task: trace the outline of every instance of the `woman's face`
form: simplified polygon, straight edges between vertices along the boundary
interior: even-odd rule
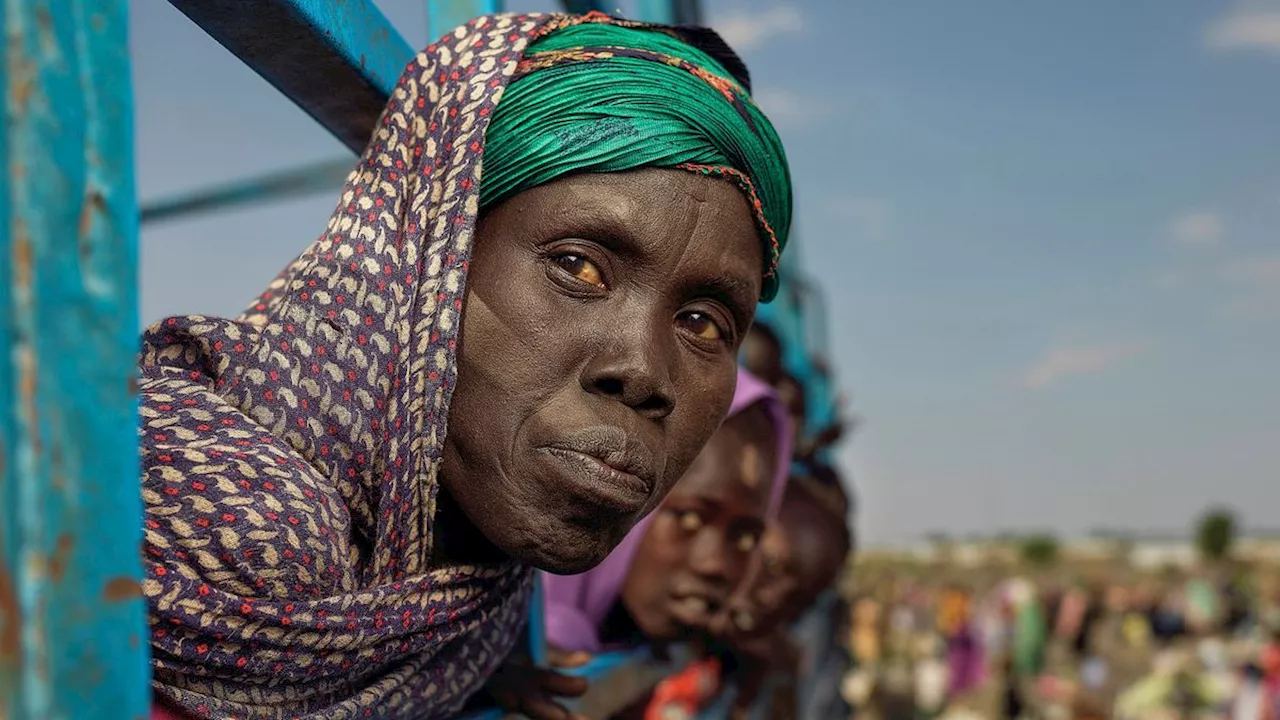
[[[723,606],[730,591],[742,581],[750,557],[762,535],[776,458],[776,440],[772,424],[762,406],[755,405],[729,419],[717,432],[658,511],[639,546],[623,587],[621,600],[643,634],[652,639],[670,639],[706,628],[712,616]]]
[[[505,553],[551,572],[576,573],[597,565],[639,519],[657,505],[685,471],[728,410],[736,382],[735,354],[751,323],[761,287],[762,253],[753,216],[741,192],[728,182],[680,170],[650,170],[572,176],[525,191],[488,211],[478,225],[470,269],[443,463],[443,487],[485,537]]]

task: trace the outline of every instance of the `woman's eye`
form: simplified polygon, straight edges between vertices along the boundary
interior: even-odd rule
[[[687,511],[680,514],[679,519],[679,524],[682,530],[689,532],[695,532],[702,527],[702,521],[700,517],[696,512]]]
[[[576,279],[580,281],[599,288],[605,288],[602,274],[595,264],[581,255],[571,254],[565,254],[555,258],[556,264],[564,271]]]
[[[685,313],[681,316],[680,321],[683,327],[703,339],[711,341],[720,341],[724,340],[724,334],[718,324],[706,313],[694,311]]]
[[[749,533],[740,536],[737,542],[737,549],[743,553],[749,553],[756,547],[757,541],[756,535]]]

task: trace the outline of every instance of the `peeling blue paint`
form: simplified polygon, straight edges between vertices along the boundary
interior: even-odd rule
[[[0,151],[7,171],[0,180],[0,344],[6,351],[0,361],[0,714],[12,720],[145,718],[149,705],[148,646],[140,588],[141,501],[139,495],[135,396],[137,221],[133,174],[132,117],[125,0],[4,0],[5,61],[0,77],[5,99],[5,125],[0,131]]]

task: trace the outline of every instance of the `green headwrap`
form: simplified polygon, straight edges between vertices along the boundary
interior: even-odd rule
[[[775,130],[734,77],[709,55],[665,32],[587,20],[552,32],[532,44],[497,107],[486,135],[480,205],[484,209],[527,189],[573,173],[617,172],[645,167],[680,168],[737,181],[752,204],[764,248],[765,270],[761,301],[771,300],[777,290],[777,261],[786,242],[792,214],[791,182],[785,154]]]

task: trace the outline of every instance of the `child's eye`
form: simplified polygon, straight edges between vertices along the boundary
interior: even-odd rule
[[[678,520],[681,529],[690,533],[695,532],[702,527],[703,522],[698,513],[691,511],[685,511],[680,514]]]
[[[739,536],[737,543],[737,549],[743,553],[749,553],[757,546],[757,536],[751,533],[747,533]]]

